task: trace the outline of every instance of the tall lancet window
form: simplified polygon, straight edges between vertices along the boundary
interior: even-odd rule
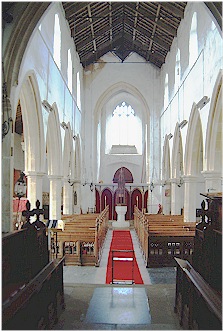
[[[55,15],[54,32],[54,37],[53,52],[53,56],[54,60],[60,70],[61,68],[61,32],[59,18],[58,14]]]
[[[190,33],[189,48],[189,65],[191,68],[197,59],[198,57],[198,47],[197,30],[197,14],[196,11],[193,15],[192,20]]]
[[[72,67],[72,63],[71,52],[69,48],[68,53],[68,60],[67,73],[68,83],[68,87],[71,93],[72,93],[72,74],[73,72]]]
[[[175,72],[175,91],[176,93],[179,88],[180,84],[181,73],[180,58],[180,49],[178,49],[176,56]]]
[[[77,74],[77,91],[76,89],[77,97],[77,106],[80,110],[81,108],[81,98],[80,83],[80,75],[78,71]]]
[[[169,95],[168,80],[168,74],[166,74],[165,78],[164,93],[164,111],[167,107],[169,102]]]
[[[106,134],[106,153],[110,153],[113,148],[114,155],[116,150],[118,151],[117,146],[119,146],[119,151],[122,151],[121,154],[126,154],[130,153],[131,154],[135,152],[141,154],[142,150],[142,123],[140,118],[136,114],[134,109],[127,102],[123,101],[115,107],[111,115],[107,117]]]

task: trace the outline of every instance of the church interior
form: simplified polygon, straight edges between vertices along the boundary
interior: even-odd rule
[[[2,196],[1,206],[2,246],[2,308],[1,321],[3,330],[205,330],[222,330],[222,182],[223,157],[222,130],[222,75],[223,69],[222,2],[95,1],[41,2],[3,2],[1,3],[2,15],[2,139],[1,150],[2,172],[1,178]]]

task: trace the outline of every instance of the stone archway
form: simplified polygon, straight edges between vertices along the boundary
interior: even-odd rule
[[[23,121],[24,146],[25,168],[25,173],[27,177],[27,197],[31,204],[31,208],[34,208],[36,203],[37,198],[42,204],[42,179],[45,172],[45,164],[46,160],[45,155],[45,139],[43,122],[42,113],[42,108],[38,85],[37,80],[34,73],[32,72],[27,74],[22,85],[19,97],[22,111]]]
[[[205,153],[205,167],[203,173],[205,180],[205,192],[213,193],[222,191],[222,128],[222,102],[223,98],[222,87],[222,76],[223,72],[221,70],[216,81],[211,100],[210,110],[208,120],[206,136]]]

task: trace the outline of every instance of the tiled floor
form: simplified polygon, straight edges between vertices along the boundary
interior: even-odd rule
[[[175,272],[174,268],[152,269],[147,269],[143,260],[137,237],[135,231],[131,230],[132,239],[137,260],[144,283],[144,285],[105,285],[107,261],[113,231],[109,229],[106,239],[101,260],[100,267],[64,266],[64,287],[66,308],[61,315],[57,324],[54,328],[56,330],[181,330],[177,317],[174,312],[175,288]]]

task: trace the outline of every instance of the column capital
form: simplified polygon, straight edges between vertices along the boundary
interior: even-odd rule
[[[42,172],[28,171],[24,171],[25,175],[28,177],[42,177],[47,174]]]
[[[63,176],[57,175],[48,175],[48,179],[51,181],[56,180],[62,180],[63,178]]]
[[[219,171],[213,171],[215,170],[211,171],[210,170],[208,171],[203,171],[201,172],[204,177],[204,178],[209,179],[213,179],[211,178],[216,179],[221,179],[222,177],[222,173]]]
[[[182,177],[184,182],[187,183],[193,182],[197,182],[198,178],[197,176],[191,175],[183,175]]]

